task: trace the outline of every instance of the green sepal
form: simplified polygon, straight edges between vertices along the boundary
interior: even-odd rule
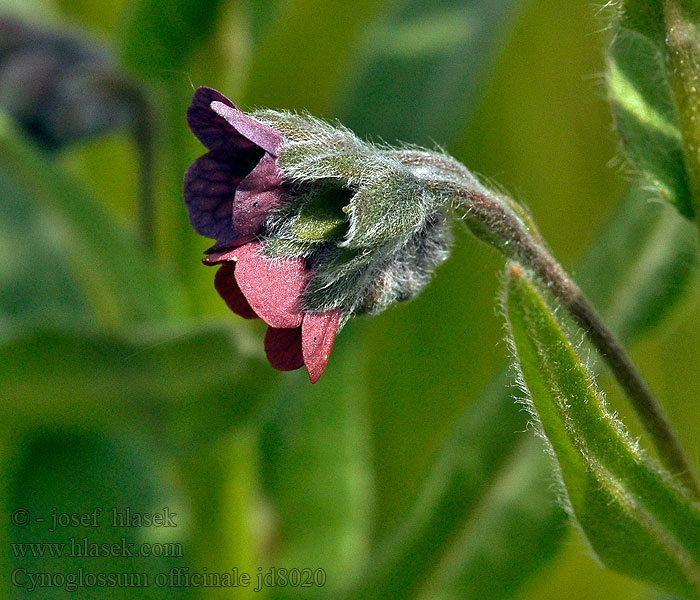
[[[350,227],[346,242],[347,246],[352,248],[375,247],[394,242],[400,243],[421,229],[427,218],[440,203],[409,170],[401,165],[390,164],[376,174],[374,178],[361,187],[353,197],[350,208]]]
[[[304,204],[298,216],[291,224],[291,231],[299,240],[322,242],[340,238],[344,236],[347,230],[348,223],[347,210],[351,195],[350,191],[344,188],[331,188],[320,193]]]
[[[675,483],[670,475],[649,461],[630,438],[621,423],[608,412],[591,376],[571,344],[551,308],[520,267],[511,266],[506,284],[505,302],[513,347],[525,386],[529,394],[529,406],[543,437],[548,443],[556,460],[569,507],[601,561],[608,567],[657,586],[686,598],[700,598],[700,510]]]

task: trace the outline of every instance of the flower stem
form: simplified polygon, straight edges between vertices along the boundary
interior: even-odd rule
[[[700,499],[700,491],[680,444],[673,433],[669,423],[642,376],[617,338],[607,327],[580,289],[553,257],[535,233],[525,225],[520,215],[516,213],[508,203],[470,178],[467,186],[453,189],[456,198],[455,208],[473,232],[499,249],[510,259],[529,267],[553,293],[583,330],[600,353],[621,387],[627,395],[643,426],[649,434],[665,466],[678,475],[680,479],[696,497]],[[440,185],[445,191],[445,181]]]

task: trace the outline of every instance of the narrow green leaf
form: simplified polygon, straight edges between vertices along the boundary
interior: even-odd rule
[[[239,574],[250,574],[251,585],[236,588],[234,597],[238,600],[253,600],[262,596],[257,586],[262,551],[267,541],[266,536],[260,534],[260,514],[266,502],[260,495],[256,424],[249,427],[236,427],[227,435],[213,440],[205,434],[206,444],[195,452],[180,453],[178,457],[178,469],[188,493],[188,507],[181,516],[193,533],[186,563],[192,572],[228,573],[237,568]],[[212,597],[205,594],[203,600],[207,600]]]
[[[65,303],[74,315],[83,307],[89,307],[90,317],[109,325],[126,321],[173,317],[180,314],[182,295],[174,281],[157,267],[152,259],[140,251],[134,240],[116,225],[94,199],[75,181],[60,172],[27,142],[21,139],[8,122],[0,120],[0,189],[5,196],[1,213],[10,219],[16,229],[0,234],[0,251],[6,259],[0,273],[0,284],[4,289],[0,309],[24,318],[35,312],[38,319],[42,318],[43,303],[35,301],[32,289],[57,314]],[[47,280],[56,299],[42,287],[43,281],[39,276],[48,272]]]
[[[682,136],[662,52],[658,46],[639,33],[622,27],[617,33],[610,48],[607,63],[607,79],[614,118],[628,158],[659,192],[663,198],[675,206],[685,217],[692,218],[693,212],[690,185],[684,161]]]
[[[650,463],[624,430],[624,426],[608,412],[591,376],[568,340],[552,311],[520,268],[513,265],[510,270],[506,291],[507,316],[517,361],[530,397],[530,407],[556,459],[571,508],[593,548],[606,566],[688,598],[700,598],[700,511],[675,484],[669,475]]]
[[[473,518],[447,553],[444,563],[450,569],[440,569],[421,595],[421,599],[448,600],[480,600],[498,597],[514,598],[525,581],[533,576],[561,546],[563,532],[568,530],[564,510],[557,504],[551,492],[552,482],[551,466],[542,457],[542,448],[531,435],[510,434],[519,440],[511,457],[502,465],[484,497],[478,499]]]

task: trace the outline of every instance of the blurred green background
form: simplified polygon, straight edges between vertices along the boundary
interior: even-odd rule
[[[137,242],[140,155],[132,135],[117,128],[49,154],[23,133],[9,114],[0,119],[0,453],[3,471],[0,501],[4,597],[289,598],[659,598],[655,591],[598,567],[584,541],[557,506],[551,467],[501,378],[491,383],[508,361],[501,316],[496,304],[502,260],[459,230],[453,255],[420,298],[371,319],[356,319],[340,334],[325,374],[313,388],[303,372],[281,374],[268,367],[262,349],[262,326],[233,317],[213,289],[213,272],[198,262],[208,243],[189,227],[181,192],[182,174],[203,149],[185,126],[185,111],[196,85],[216,87],[241,106],[297,109],[342,122],[367,138],[441,146],[528,206],[555,255],[573,273],[624,198],[633,176],[619,154],[603,80],[608,15],[587,0],[210,0],[0,0],[0,11],[56,31],[66,30],[106,49],[148,96],[154,125],[155,248],[145,251]],[[632,346],[633,354],[671,418],[694,466],[700,464],[700,418],[694,404],[700,392],[700,290],[691,251],[673,293],[682,301]],[[136,544],[178,544],[180,556],[99,557],[17,556],[18,542],[120,541]],[[29,587],[25,573],[78,573],[145,573],[153,583],[146,588]],[[188,567],[190,573],[232,571],[251,573],[253,586],[234,588],[155,584],[157,574]],[[254,592],[255,577],[271,568],[324,569],[322,587],[273,586]],[[111,527],[111,509],[177,514],[174,527]],[[598,285],[592,297],[604,306],[614,305],[613,276],[589,259],[587,277]],[[68,526],[49,532],[52,515],[90,513],[99,506],[104,510],[98,527]],[[632,209],[660,211],[668,229],[683,228],[676,215],[644,197]],[[614,386],[603,380],[611,405],[638,431]],[[429,493],[449,479],[455,486],[437,509]],[[424,518],[425,536],[410,547],[406,535]],[[26,510],[31,522],[17,525],[17,509]],[[660,233],[648,256],[668,244]]]

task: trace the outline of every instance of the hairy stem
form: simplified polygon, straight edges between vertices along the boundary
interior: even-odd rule
[[[660,407],[657,403],[642,376],[617,338],[607,327],[580,289],[553,257],[534,232],[529,229],[508,203],[479,184],[470,176],[467,186],[452,187],[456,197],[455,208],[473,232],[499,249],[509,258],[529,267],[553,293],[583,330],[600,353],[629,399],[642,424],[649,434],[664,464],[700,499],[700,492],[683,451]],[[443,190],[454,182],[443,182],[439,185]]]

